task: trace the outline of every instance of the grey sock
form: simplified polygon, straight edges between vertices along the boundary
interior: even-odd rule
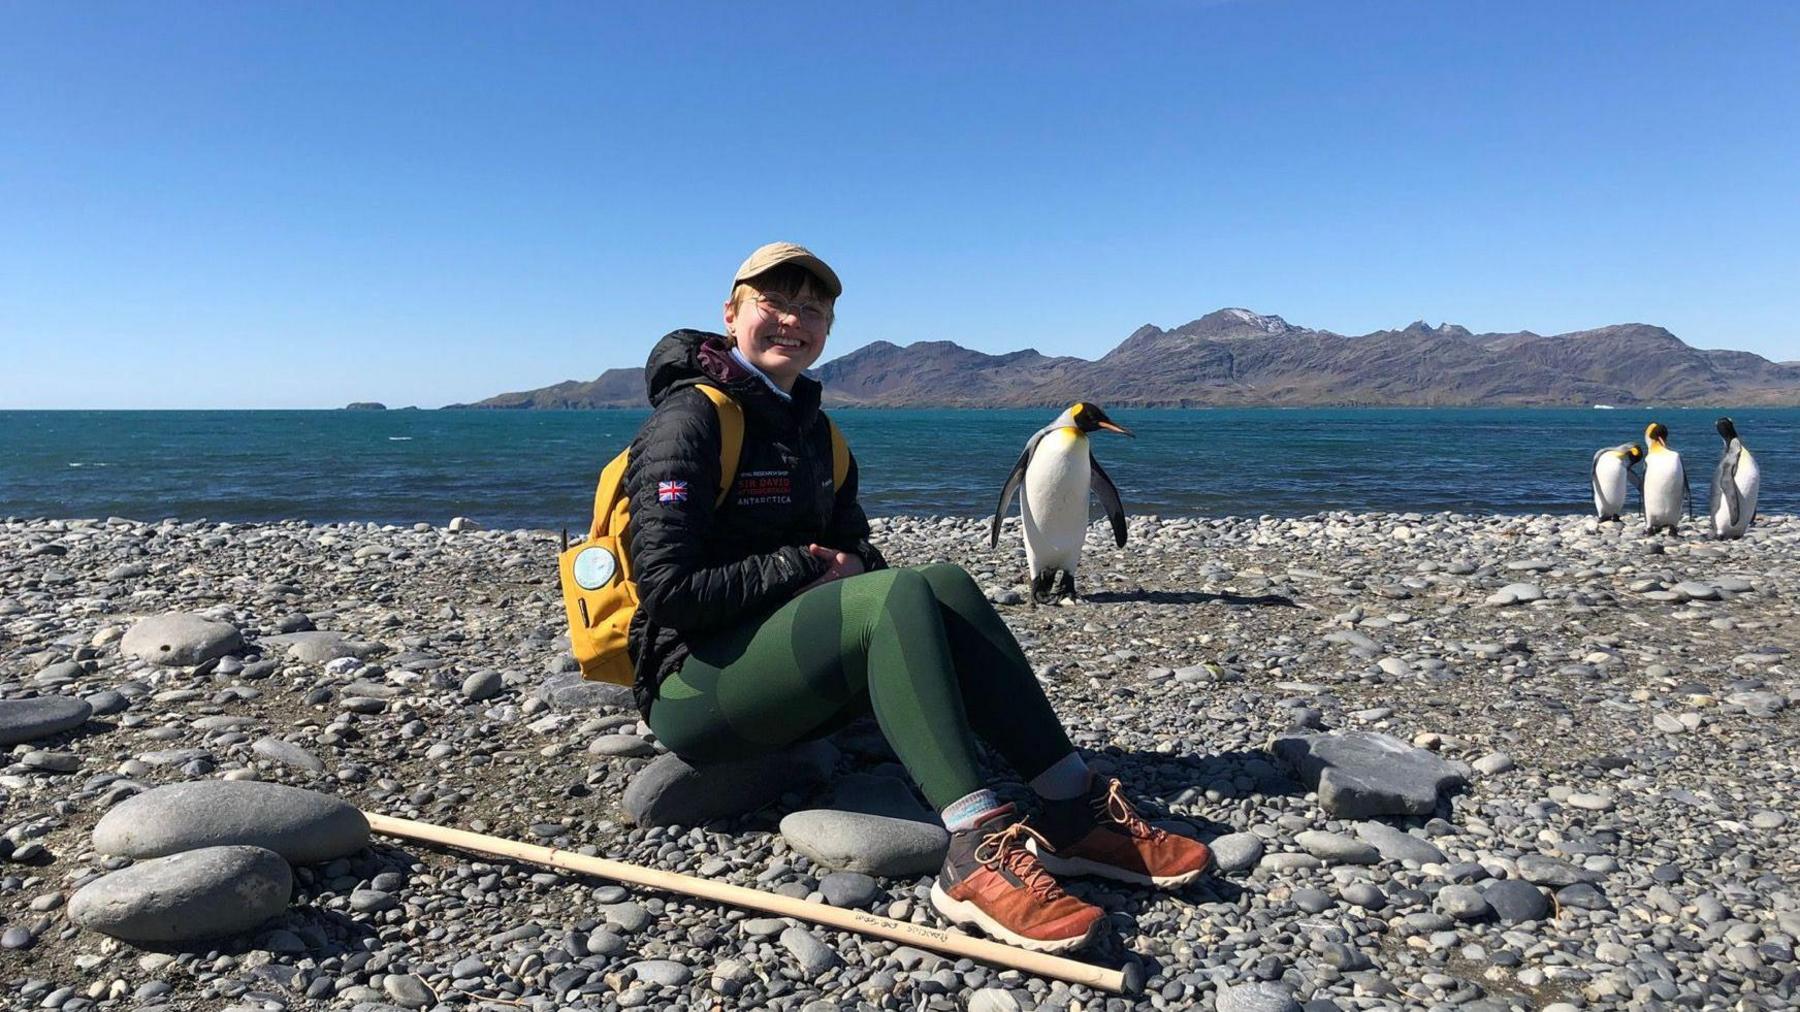
[[[953,802],[942,811],[941,817],[947,829],[953,833],[974,826],[981,817],[1004,805],[991,789],[980,789]]]

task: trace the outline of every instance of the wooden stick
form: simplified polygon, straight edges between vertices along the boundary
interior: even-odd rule
[[[839,908],[730,884],[471,832],[373,813],[364,813],[373,832],[549,866],[792,918],[920,946],[1026,972],[1122,993],[1126,990],[1125,972],[852,909]]]

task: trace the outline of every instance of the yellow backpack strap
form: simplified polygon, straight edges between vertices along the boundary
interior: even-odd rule
[[[832,447],[833,475],[834,492],[841,489],[847,480],[851,461],[851,457],[847,442],[834,421],[827,417]]]
[[[628,462],[629,449],[619,452],[603,469],[597,485],[593,513],[587,540],[592,541],[603,535],[620,533],[613,527],[615,504],[622,498],[623,478]]]
[[[742,407],[726,392],[716,387],[703,383],[696,386],[714,404],[720,423],[720,480],[714,508],[722,507],[734,481],[740,461],[745,429]]]

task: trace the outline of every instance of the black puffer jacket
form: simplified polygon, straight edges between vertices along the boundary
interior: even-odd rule
[[[830,428],[819,409],[821,385],[805,376],[796,381],[791,402],[779,398],[761,379],[732,358],[723,335],[680,329],[659,340],[645,368],[652,413],[632,442],[624,486],[631,508],[628,549],[641,601],[628,633],[636,675],[635,698],[646,715],[663,679],[682,665],[690,639],[760,618],[782,605],[829,567],[804,549],[810,542],[857,554],[871,571],[886,565],[867,541],[869,525],[858,500],[858,471],[853,458],[844,486],[833,494]],[[724,389],[744,408],[745,438],[732,492],[718,510],[720,431],[716,409],[694,386],[704,383]]]

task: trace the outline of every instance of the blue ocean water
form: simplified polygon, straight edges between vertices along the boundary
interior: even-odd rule
[[[491,526],[557,528],[585,525],[598,468],[630,439],[646,411],[599,411],[386,411],[0,412],[0,516],[175,518],[241,522],[286,519],[442,524],[456,514]],[[1687,461],[1700,510],[1721,445],[1712,427],[1717,409],[1288,409],[1120,410],[1112,414],[1138,437],[1096,436],[1096,453],[1133,512],[1169,515],[1299,515],[1326,510],[1505,512],[1585,512],[1591,508],[1587,471],[1593,449],[1638,439],[1649,419],[1664,421]],[[1055,414],[1046,410],[837,410],[834,414],[861,462],[864,502],[871,513],[988,514],[1026,438]],[[1795,512],[1800,502],[1800,408],[1729,411],[1762,466],[1762,512]]]

